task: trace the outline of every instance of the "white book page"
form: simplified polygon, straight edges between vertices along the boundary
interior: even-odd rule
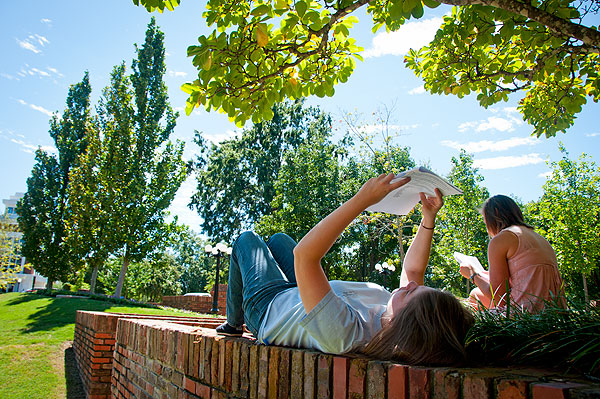
[[[411,181],[399,188],[391,192],[379,202],[365,209],[372,212],[382,212],[400,215],[405,215],[409,213],[420,200],[419,193],[422,192],[429,196],[435,196],[435,188],[439,189],[443,196],[462,194],[462,191],[427,169],[423,167],[419,167],[399,174],[391,181],[394,182],[407,177],[411,177]]]
[[[473,267],[475,273],[480,274],[485,274],[486,272],[482,265],[476,257],[467,255],[459,252],[454,252],[453,255],[455,259],[461,265],[469,265]]]

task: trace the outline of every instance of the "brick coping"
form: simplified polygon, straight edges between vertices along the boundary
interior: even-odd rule
[[[74,345],[78,363],[88,398],[94,399],[139,397],[144,398],[263,398],[379,398],[383,399],[404,398],[506,399],[510,398],[535,399],[555,398],[574,399],[600,398],[600,386],[575,376],[525,367],[445,368],[411,366],[390,362],[383,362],[355,356],[337,356],[301,349],[259,345],[249,334],[239,338],[218,336],[213,327],[223,319],[118,314],[97,312],[78,312]]]

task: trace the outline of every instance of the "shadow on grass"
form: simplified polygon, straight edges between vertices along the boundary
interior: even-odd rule
[[[13,306],[14,306],[33,301],[37,300],[44,297],[37,294],[27,293],[23,293],[23,294],[16,296],[8,301],[6,305]]]
[[[27,328],[22,332],[27,333],[32,333],[49,330],[62,327],[66,325],[75,323],[76,315],[77,310],[102,311],[114,306],[112,303],[101,301],[82,298],[55,298],[34,294],[25,294],[10,300],[7,304],[10,306],[15,306],[38,300],[51,299],[48,303],[36,310],[27,317],[28,321]],[[31,306],[36,306],[32,302]]]
[[[64,356],[64,363],[66,386],[66,399],[85,399],[86,397],[83,385],[76,364],[75,353],[73,348],[70,346],[65,349]]]

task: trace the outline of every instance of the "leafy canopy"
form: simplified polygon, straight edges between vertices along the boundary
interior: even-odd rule
[[[212,33],[198,37],[198,44],[188,47],[188,54],[198,70],[198,79],[181,87],[189,95],[186,108],[188,114],[201,104],[208,110],[214,109],[225,113],[241,127],[250,117],[255,122],[273,117],[272,106],[283,99],[314,95],[321,97],[334,95],[334,85],[347,81],[362,50],[350,35],[350,30],[359,19],[351,14],[365,5],[375,25],[373,32],[383,26],[389,31],[398,30],[409,18],[423,18],[426,8],[434,8],[441,3],[458,6],[446,17],[434,40],[421,50],[412,50],[406,58],[407,66],[423,79],[427,90],[433,93],[464,96],[474,92],[483,107],[507,100],[510,93],[524,90],[526,94],[518,106],[525,120],[534,126],[536,135],[552,136],[572,126],[576,115],[589,98],[597,101],[600,95],[599,70],[600,33],[596,26],[585,26],[583,18],[600,10],[598,0],[584,0],[572,3],[568,0],[534,1],[526,3],[515,0],[355,0],[242,0],[208,0],[203,16]],[[180,0],[133,0],[136,5],[142,4],[149,11],[173,10]]]

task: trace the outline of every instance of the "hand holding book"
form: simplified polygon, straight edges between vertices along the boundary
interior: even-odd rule
[[[446,181],[438,175],[423,167],[418,167],[396,175],[392,182],[409,177],[411,178],[410,182],[392,191],[377,203],[365,209],[372,212],[382,212],[400,215],[405,215],[409,213],[420,200],[419,193],[422,192],[429,196],[435,196],[435,189],[438,188],[443,196],[455,195],[462,194],[462,191]]]

